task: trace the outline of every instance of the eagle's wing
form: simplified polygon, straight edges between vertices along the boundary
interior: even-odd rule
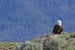
[[[53,33],[55,33],[57,25],[55,25],[53,29]]]
[[[62,25],[60,32],[64,31],[63,30],[63,27]]]

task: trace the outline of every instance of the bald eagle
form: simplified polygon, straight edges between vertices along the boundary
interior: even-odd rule
[[[61,34],[61,33],[63,30],[62,21],[61,20],[57,20],[57,22],[54,26],[53,31],[54,34]]]

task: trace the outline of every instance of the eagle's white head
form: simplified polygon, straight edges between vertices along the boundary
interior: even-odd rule
[[[61,20],[57,20],[57,25],[62,25],[62,21]]]

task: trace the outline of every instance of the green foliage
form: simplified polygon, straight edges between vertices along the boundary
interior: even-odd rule
[[[47,42],[43,43],[46,44],[46,48],[44,45],[45,49],[43,50],[47,50],[49,48],[51,50],[57,50],[55,49],[60,50],[75,50],[75,33],[71,33],[66,32],[62,33],[59,35],[58,34],[56,38],[54,35],[51,35],[49,34],[45,36]],[[41,40],[40,38],[39,40]]]
[[[0,42],[0,46],[10,47],[15,46],[16,46],[16,43],[12,42]]]
[[[75,33],[70,34],[66,32],[64,33],[63,33],[59,35],[56,36],[58,37],[54,37],[54,36],[48,39],[50,39],[49,43],[47,40],[48,45],[47,43],[48,46],[46,47],[48,47],[52,50],[57,50],[55,49],[60,50],[75,50]],[[44,49],[47,50],[47,49],[48,48]]]
[[[69,36],[72,38],[75,38],[75,33],[73,33]]]
[[[43,50],[43,45],[39,43],[33,43],[32,41],[32,43],[25,46],[24,49],[25,50]]]
[[[61,32],[60,38],[65,38],[67,40],[72,37],[70,37],[71,35],[67,32],[63,32],[62,34]]]
[[[3,42],[0,43],[0,48],[1,46],[10,47],[14,47],[12,46],[16,47],[16,44],[19,45],[20,44],[24,44],[20,46],[22,47],[19,49],[28,50],[75,50],[75,33],[71,33],[71,34],[67,32],[63,32],[65,33],[61,33],[59,36],[58,34],[55,38],[55,35],[51,35],[49,34],[45,36],[39,37],[41,38],[36,38],[31,41],[29,41],[24,43],[15,43]],[[24,46],[23,47],[23,45],[24,45]]]

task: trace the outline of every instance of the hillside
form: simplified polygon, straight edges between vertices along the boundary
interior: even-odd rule
[[[42,36],[39,38],[32,39],[31,41],[27,41],[23,42],[19,43],[21,42],[0,42],[0,49],[4,48],[2,49],[6,48],[4,49],[17,50],[75,50],[75,33],[65,33],[67,32],[63,33],[59,35],[55,36],[56,35],[47,34],[49,35]]]
[[[62,33],[61,35],[57,35],[56,37],[55,35],[50,35],[49,33],[48,35],[45,36],[42,36],[43,37],[37,38],[32,40],[32,41],[27,41],[22,44],[21,47],[19,47],[19,48],[17,47],[18,49],[24,49],[24,50],[75,50],[75,33],[69,34],[69,33]],[[18,45],[17,46],[18,46]]]

